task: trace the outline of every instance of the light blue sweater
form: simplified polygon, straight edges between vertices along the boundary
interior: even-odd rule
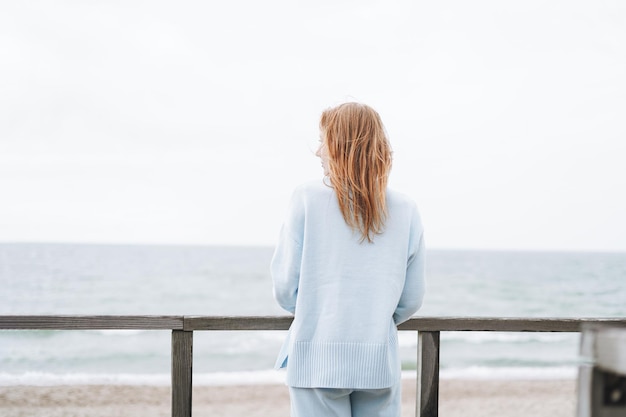
[[[415,203],[404,195],[387,190],[388,216],[383,234],[374,236],[374,243],[360,242],[360,235],[349,227],[342,217],[334,191],[320,181],[299,186],[294,192],[271,264],[275,298],[282,308],[296,315],[276,364],[276,368],[287,366],[287,385],[295,387],[311,387],[373,389],[390,387],[399,381],[400,371],[396,325],[406,320],[421,307],[424,291],[424,246],[422,225]]]

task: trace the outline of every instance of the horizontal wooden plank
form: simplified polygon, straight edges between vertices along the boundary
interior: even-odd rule
[[[95,315],[91,316],[87,315],[25,315],[21,316],[14,315],[10,316],[0,316],[0,329],[27,329],[68,330],[123,329],[160,330],[182,330],[183,326],[183,316],[115,316]]]
[[[201,316],[185,316],[184,323],[184,330],[190,331],[197,330],[288,330],[293,320],[293,316],[225,316],[221,317]]]
[[[415,317],[400,325],[398,330],[439,331],[488,331],[511,332],[579,332],[584,324],[626,326],[626,318],[543,318],[465,317]]]
[[[10,316],[0,316],[0,329],[39,329],[62,330],[106,329],[185,330],[189,331],[200,330],[287,330],[293,321],[293,316],[111,316],[63,315],[35,315],[21,316],[14,315]],[[579,332],[583,325],[609,325],[626,327],[626,318],[513,318],[491,317],[414,317],[399,326],[399,330],[436,331],[472,331],[533,332]]]
[[[525,331],[532,332],[578,332],[583,324],[609,324],[619,326],[626,326],[626,319],[616,318],[514,318],[489,317],[414,317],[399,326],[399,330],[444,331],[492,331],[515,332]],[[185,316],[184,330],[287,330],[293,319],[291,316],[242,316],[220,317],[198,316],[193,317]]]

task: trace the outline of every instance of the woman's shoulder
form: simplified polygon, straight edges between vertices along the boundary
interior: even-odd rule
[[[304,182],[297,186],[294,190],[294,194],[304,196],[325,194],[332,193],[332,188],[326,184],[321,179],[319,180],[312,180]]]
[[[393,205],[402,207],[413,208],[417,209],[417,205],[415,201],[412,197],[405,193],[397,190],[388,188],[387,191],[386,197],[388,205]]]
[[[324,184],[322,179],[316,181],[312,180],[301,183],[292,190],[290,202],[291,210],[303,210],[310,205],[318,203],[324,199],[330,198],[333,192],[331,188]]]
[[[407,224],[404,222],[409,222],[416,231],[422,230],[422,222],[420,213],[416,202],[410,195],[397,191],[387,189],[387,203],[390,220],[400,221],[403,224]]]

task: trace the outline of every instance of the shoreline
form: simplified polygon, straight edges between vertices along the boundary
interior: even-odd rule
[[[171,415],[171,390],[169,386],[119,385],[80,385],[34,386],[0,386],[0,416],[45,416],[49,417],[78,415],[86,417],[101,417],[113,415],[130,415],[141,417]],[[525,416],[568,417],[575,415],[577,396],[577,381],[573,379],[530,379],[508,380],[462,379],[441,379],[440,384],[439,413],[443,416],[452,417],[473,415],[519,417]],[[238,417],[289,416],[289,399],[288,388],[282,383],[265,384],[194,386],[192,407],[194,416],[227,416]],[[415,380],[404,378],[403,383],[403,417],[415,416]]]
[[[0,387],[17,386],[91,386],[102,385],[135,386],[169,386],[171,382],[171,373],[147,374],[128,373],[124,374],[73,373],[61,374],[31,371],[18,374],[0,372]],[[477,367],[444,369],[440,370],[440,380],[502,380],[506,381],[527,380],[573,380],[578,378],[578,367],[543,367],[539,368],[517,367]],[[222,372],[203,373],[199,372],[193,374],[193,386],[234,386],[282,384],[285,379],[285,370],[265,369],[267,370]],[[402,380],[416,380],[416,370],[404,370],[402,374]]]

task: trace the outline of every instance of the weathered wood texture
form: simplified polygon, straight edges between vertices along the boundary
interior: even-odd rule
[[[178,330],[172,330],[172,367],[171,371],[172,383],[172,417],[191,417],[192,401],[192,382],[193,348],[193,332]]]
[[[583,323],[626,326],[626,319],[622,318],[534,318],[470,317],[415,317],[398,326],[399,330],[440,331],[489,331],[512,332],[579,332]]]
[[[246,317],[231,316],[217,317],[207,317],[201,316],[195,317],[185,316],[184,325],[184,330],[276,330],[288,330],[293,320],[293,316],[268,316]]]
[[[94,316],[72,315],[36,316],[32,315],[24,316],[11,315],[13,316],[0,316],[0,329],[38,329],[61,330],[102,329],[135,329],[203,330],[287,330],[293,320],[293,316]],[[522,331],[535,332],[580,332],[582,324],[597,325],[626,326],[626,319],[622,318],[499,318],[487,317],[415,317],[400,325],[398,330],[431,331],[493,331],[516,332]]]
[[[418,336],[417,372],[416,403],[416,417],[438,417],[439,382],[440,335],[440,332],[427,332],[419,331]]]
[[[521,318],[465,317],[415,317],[400,325],[398,330],[431,331],[496,331],[517,332],[521,331],[536,332],[579,332],[583,323],[592,324],[605,324],[626,326],[626,319],[609,318],[603,319],[589,318]],[[290,316],[265,316],[251,317],[245,316],[213,317],[199,316],[195,317],[185,316],[184,321],[184,330],[287,330],[294,319]]]
[[[131,329],[154,330],[164,330],[183,329],[184,316],[104,316],[70,315],[27,315],[21,316],[13,315],[11,316],[0,316],[0,329],[20,329],[75,330],[110,329]]]

